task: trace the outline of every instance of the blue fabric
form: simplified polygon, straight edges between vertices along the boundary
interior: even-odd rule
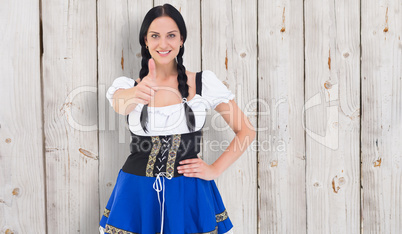
[[[163,234],[184,234],[212,232],[217,225],[219,234],[222,234],[230,230],[233,226],[228,216],[224,221],[217,222],[216,215],[226,211],[220,194],[214,180],[208,181],[199,178],[180,176],[169,179],[162,177],[159,179],[164,180],[164,215]],[[124,172],[120,169],[115,186],[105,208],[110,211],[107,218],[104,214],[99,223],[104,229],[107,225],[126,231],[143,234],[154,234],[160,232],[161,224],[161,218],[160,205],[158,201],[158,193],[153,188],[156,177],[152,177],[140,176]],[[161,204],[163,199],[163,191],[159,193]]]

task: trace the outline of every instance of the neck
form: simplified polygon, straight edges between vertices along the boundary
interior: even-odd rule
[[[165,81],[169,80],[169,78],[173,77],[177,77],[178,72],[177,71],[177,64],[175,60],[172,60],[172,62],[168,64],[160,64],[155,61],[156,69],[156,75],[157,73],[156,79],[160,81]]]

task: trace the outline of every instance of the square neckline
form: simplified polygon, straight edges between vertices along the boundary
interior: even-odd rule
[[[196,91],[195,95],[189,100],[187,100],[188,103],[193,101],[195,98],[196,100],[197,94],[200,98],[201,96],[201,86],[200,88],[202,76],[202,71],[196,73],[195,81]],[[165,106],[156,106],[158,107],[153,106],[149,106],[146,108],[156,109],[160,109],[178,106],[183,104],[183,102],[179,103],[178,103]],[[138,84],[136,80],[134,80],[134,86],[136,86]],[[140,104],[143,105],[145,104]]]
[[[156,109],[157,108],[164,108],[177,106],[183,104],[183,102],[175,104],[173,104],[165,106],[155,106],[157,107],[153,106],[148,106],[148,108]],[[192,99],[187,101],[188,103],[194,101],[192,100],[196,99],[196,97],[197,95],[200,96],[200,95],[196,94],[192,97]],[[142,105],[144,105],[143,103]]]

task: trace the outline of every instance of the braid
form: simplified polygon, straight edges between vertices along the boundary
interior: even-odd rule
[[[141,65],[142,66],[140,72],[139,71],[139,76],[141,79],[141,80],[148,74],[149,70],[148,66],[148,62],[151,57],[150,53],[149,52],[145,47],[146,46],[142,46],[141,51],[142,58]]]
[[[189,95],[189,91],[188,93],[189,87],[187,83],[188,79],[185,70],[186,72],[185,67],[183,64],[183,59],[182,57],[184,53],[184,43],[183,45],[179,52],[177,56],[177,64],[178,78],[177,76],[178,82],[178,88],[183,98],[187,98]],[[195,119],[194,114],[192,110],[188,105],[186,102],[184,104],[187,126],[190,132],[194,131],[195,125]]]
[[[151,57],[150,53],[149,52],[145,47],[146,46],[142,46],[141,50],[142,58],[141,65],[142,67],[139,73],[140,78],[141,80],[148,74],[149,70],[148,65],[148,61]],[[148,119],[148,104],[147,104],[143,106],[140,117],[140,122],[143,129],[146,134],[148,131],[146,127],[146,126]]]

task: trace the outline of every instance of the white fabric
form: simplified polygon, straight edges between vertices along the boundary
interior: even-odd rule
[[[148,107],[148,118],[147,133],[144,132],[140,123],[140,116],[144,105],[139,103],[129,115],[130,131],[137,135],[147,136],[164,135],[189,133],[186,121],[183,103],[176,104],[162,107]],[[205,70],[202,74],[202,89],[201,96],[197,94],[190,100],[187,103],[193,110],[195,117],[195,131],[196,131],[202,128],[205,122],[206,116],[206,109],[215,109],[217,105],[223,102],[227,103],[235,97],[235,96],[217,77],[211,70]],[[106,96],[111,106],[112,106],[112,99],[115,91],[121,88],[126,89],[134,87],[134,80],[130,78],[122,76],[115,79],[113,83],[107,91]]]
[[[161,229],[160,234],[163,234],[164,214],[164,206],[165,192],[165,188],[164,190],[165,184],[164,177],[168,178],[169,180],[172,179],[172,176],[166,176],[166,172],[161,172],[159,173],[158,173],[154,183],[153,186],[154,189],[157,193],[159,203],[160,207],[160,211],[162,216],[161,219]],[[160,199],[159,194],[162,190],[162,205]],[[162,175],[163,182],[164,183],[162,183],[160,178]]]
[[[112,100],[114,92],[121,88],[126,89],[133,87],[135,82],[133,79],[126,77],[122,76],[115,79],[112,84],[108,89],[106,93],[106,97],[109,101],[111,107],[113,107],[112,102]]]

